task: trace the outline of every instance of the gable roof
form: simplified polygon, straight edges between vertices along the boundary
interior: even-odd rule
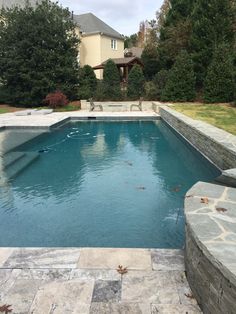
[[[87,13],[85,14],[77,15],[73,15],[73,20],[77,23],[81,30],[83,35],[88,35],[100,33],[108,36],[116,38],[121,39],[123,38],[120,33],[119,33],[101,20],[91,13]]]

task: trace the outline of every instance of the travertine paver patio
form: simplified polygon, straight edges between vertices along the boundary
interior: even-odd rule
[[[87,313],[101,314],[106,313],[129,313],[133,314],[152,313],[186,313],[190,314],[201,313],[187,283],[184,271],[183,250],[116,249],[95,249],[91,248],[73,249],[43,249],[33,248],[13,249],[1,248],[0,253],[0,306],[4,304],[12,305],[12,314],[29,313],[39,314],[54,313],[76,313],[80,314]],[[117,272],[118,264],[128,268],[128,272],[122,275]]]

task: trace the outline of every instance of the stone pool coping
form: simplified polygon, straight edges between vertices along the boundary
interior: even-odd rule
[[[135,314],[174,313],[188,313],[196,314],[201,313],[196,301],[193,297],[184,273],[184,256],[182,250],[142,249],[77,248],[5,248],[0,248],[0,304],[10,304],[14,314],[29,313],[54,313],[96,314],[125,313]],[[128,272],[122,275],[117,272],[118,264],[127,267]]]
[[[236,191],[235,187],[236,179],[236,136],[235,136],[204,122],[192,119],[166,106],[160,108],[161,118],[183,137],[203,155],[220,169],[223,170],[223,175],[215,179],[225,185],[213,183],[198,182],[190,189],[186,195],[185,201],[186,235],[185,262],[188,280],[197,300],[204,312],[209,313],[236,313],[236,196]]]
[[[71,120],[87,120],[91,119],[104,120],[131,120],[135,119],[140,120],[151,120],[160,118],[159,114],[153,111],[148,111],[118,112],[96,112],[98,111],[91,112],[84,110],[69,112],[54,112],[50,114],[46,115],[37,115],[21,116],[17,116],[13,113],[0,114],[0,129],[19,128],[51,128],[56,127],[67,122]]]

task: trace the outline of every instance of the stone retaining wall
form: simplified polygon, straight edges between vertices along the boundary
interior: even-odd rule
[[[214,163],[220,169],[224,170],[232,168],[236,168],[236,136],[203,122],[196,120],[194,120],[170,108],[165,106],[166,107],[160,107],[159,111],[162,119],[166,122],[179,133],[197,149],[204,155]]]
[[[209,183],[199,182],[188,191],[185,201],[186,229],[186,238],[185,263],[187,278],[193,293],[204,313],[224,314],[222,313],[232,314],[236,313],[236,189]],[[207,198],[207,203],[202,202],[202,198]]]

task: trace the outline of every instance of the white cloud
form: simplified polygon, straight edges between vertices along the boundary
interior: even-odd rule
[[[134,1],[126,0],[84,0],[59,0],[59,3],[68,8],[76,14],[81,14],[91,12],[122,34],[129,35],[134,33],[138,31],[140,22],[147,19],[149,20],[154,18],[156,10],[158,10],[161,5],[163,0],[132,0]]]

